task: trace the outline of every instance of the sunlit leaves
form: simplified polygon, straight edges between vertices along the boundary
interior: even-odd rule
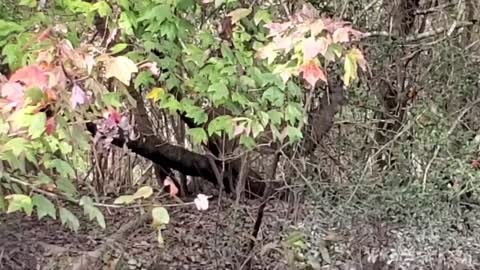
[[[10,194],[12,195],[5,196],[5,198],[8,202],[7,214],[21,210],[23,210],[27,215],[31,215],[33,208],[32,200],[29,196],[21,194]]]
[[[325,55],[327,51],[329,44],[328,40],[324,37],[321,37],[317,39],[313,38],[315,37],[311,37],[304,40],[303,49],[304,57],[304,61],[306,61],[310,60],[315,57],[317,57],[318,54]]]
[[[130,204],[134,202],[136,200],[133,197],[133,195],[123,195],[114,200],[114,204]]]
[[[127,48],[128,46],[128,44],[124,43],[119,43],[110,48],[110,50],[112,54],[116,54],[121,52]]]
[[[151,196],[153,193],[153,189],[149,186],[144,186],[140,188],[133,194],[133,199],[147,198]]]
[[[150,99],[156,102],[157,101],[165,94],[165,90],[163,88],[159,87],[155,87],[147,94],[146,98],[149,99]]]
[[[261,23],[262,22],[267,23],[271,23],[272,21],[271,16],[268,10],[261,9],[257,11],[254,16],[254,23],[257,25]]]
[[[14,22],[2,20],[0,20],[0,37],[4,37],[12,33],[19,32],[23,31],[24,28],[20,25]]]
[[[92,11],[97,11],[98,13],[101,17],[105,17],[111,14],[112,12],[112,10],[108,3],[104,1],[99,1],[92,5]]]
[[[106,77],[109,78],[114,77],[126,85],[129,85],[131,80],[132,74],[138,72],[138,67],[133,61],[128,58],[124,56],[119,56],[111,59],[107,62],[106,67]]]
[[[18,137],[14,138],[13,138],[5,143],[1,149],[4,151],[8,151],[8,150],[12,151],[13,155],[17,157],[25,151],[26,151],[27,147],[27,142],[24,138]]]
[[[35,139],[40,137],[46,129],[46,114],[42,112],[43,113],[39,113],[35,114],[31,117],[30,124],[28,130],[28,132],[32,139]]]

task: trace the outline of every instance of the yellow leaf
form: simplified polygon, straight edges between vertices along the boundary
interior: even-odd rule
[[[119,56],[113,58],[107,62],[106,67],[106,78],[114,77],[116,78],[126,85],[130,84],[132,74],[138,72],[138,67],[133,61],[128,58],[124,56]]]
[[[252,9],[251,8],[245,9],[247,8],[240,8],[235,10],[234,10],[227,15],[228,17],[229,15],[232,19],[232,24],[234,24],[243,18],[247,16],[251,13]]]
[[[163,225],[165,225],[169,223],[170,219],[168,212],[164,207],[156,207],[152,209],[152,216],[153,220],[152,224],[155,228],[159,228]]]
[[[157,101],[162,97],[165,92],[165,90],[163,88],[157,87],[155,88],[154,88],[147,94],[146,98],[148,99],[152,99],[153,101]]]
[[[153,189],[149,186],[145,186],[138,189],[133,196],[133,199],[146,198],[150,197],[153,193]]]
[[[134,200],[133,196],[131,195],[125,195],[118,197],[114,202],[114,204],[129,204],[133,202]]]

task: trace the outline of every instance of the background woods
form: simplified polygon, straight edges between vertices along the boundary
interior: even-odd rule
[[[5,0],[0,3],[0,228],[0,266],[6,269],[35,269],[36,265],[85,269],[94,265],[106,269],[217,269],[330,269],[337,266],[358,269],[387,269],[387,264],[408,269],[419,266],[453,269],[478,267],[477,221],[480,152],[479,33],[480,0],[312,1],[154,0],[137,2],[126,0],[91,1],[73,0]],[[26,236],[15,233],[20,227]]]

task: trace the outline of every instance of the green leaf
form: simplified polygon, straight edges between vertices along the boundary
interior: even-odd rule
[[[35,207],[36,205],[38,218],[40,220],[45,216],[47,215],[54,219],[56,219],[56,212],[54,204],[51,201],[41,194],[35,194],[32,198],[32,202]]]
[[[186,134],[190,136],[194,145],[199,145],[202,143],[207,143],[208,139],[208,138],[207,134],[203,128],[191,128],[186,131]]]
[[[101,17],[105,17],[111,14],[112,12],[112,10],[110,6],[107,2],[103,1],[99,1],[92,5],[92,11],[98,11],[98,13]]]
[[[56,185],[58,189],[64,192],[69,195],[72,195],[76,193],[76,189],[72,182],[68,179],[63,177],[56,181]]]
[[[227,115],[222,115],[224,116],[219,116],[212,120],[209,124],[208,128],[208,132],[211,136],[215,134],[219,136],[221,136],[223,132],[227,133],[231,138],[233,135],[234,127],[231,116]]]
[[[257,26],[260,22],[268,23],[271,23],[272,21],[270,13],[266,10],[259,10],[255,13],[254,18],[254,22]]]
[[[281,107],[283,105],[284,101],[284,94],[281,90],[276,87],[273,86],[269,88],[263,93],[262,99],[265,100],[269,101],[273,106]]]
[[[117,108],[117,109],[121,107],[122,106],[121,99],[121,94],[117,92],[113,92],[115,93],[106,93],[101,96],[102,101],[104,102],[107,107],[110,106]]]
[[[212,100],[215,104],[216,103],[221,100],[224,99],[228,98],[229,94],[228,88],[227,87],[224,83],[220,82],[212,84],[208,89],[208,92],[212,92],[213,93]]]
[[[33,104],[37,104],[45,98],[45,94],[41,89],[37,87],[32,87],[34,88],[30,88],[25,91],[25,97],[30,99],[31,103]]]
[[[149,186],[145,186],[140,188],[133,194],[133,199],[146,198],[150,197],[153,193],[153,189]]]
[[[275,125],[279,125],[281,123],[282,119],[282,113],[276,110],[271,110],[266,113],[269,115],[269,116],[271,123]]]
[[[4,146],[3,145],[3,150],[6,151],[11,150],[14,156],[18,158],[20,155],[21,154],[27,150],[27,142],[24,138],[18,137],[16,138],[14,138],[6,142]]]
[[[299,109],[298,107],[293,105],[294,104],[288,104],[285,113],[285,117],[286,119],[291,125],[295,125],[297,121],[301,121],[302,119],[303,114]]]
[[[159,228],[160,226],[165,225],[169,223],[170,219],[168,212],[164,207],[156,207],[152,209],[152,216],[153,220],[152,224],[155,228]]]
[[[302,139],[303,138],[303,134],[302,133],[298,128],[289,126],[287,128],[287,133],[290,140],[290,142],[296,142]]]
[[[215,0],[215,8],[217,8],[224,4],[227,0]]]
[[[264,131],[264,128],[258,121],[254,120],[255,121],[251,121],[250,125],[252,132],[253,138],[256,138],[260,133]]]
[[[75,232],[77,232],[80,224],[78,218],[71,212],[65,208],[61,207],[59,212],[62,225],[68,225],[66,226]]]
[[[114,204],[123,204],[127,205],[132,203],[136,199],[134,199],[133,195],[123,195],[114,200]]]
[[[32,139],[34,139],[38,138],[42,135],[46,128],[46,115],[43,111],[33,115],[31,118],[30,126],[29,127],[28,132]]]
[[[71,166],[70,164],[63,160],[59,159],[53,159],[55,160],[50,160],[45,162],[46,167],[49,168],[53,168],[63,177],[67,177],[65,178],[72,177],[72,179],[75,175],[75,172]]]
[[[12,33],[18,32],[22,32],[24,29],[21,25],[14,22],[7,21],[3,20],[0,19],[0,37],[4,37]]]
[[[37,0],[21,0],[19,4],[17,5],[26,6],[31,8],[35,8],[37,5]]]
[[[254,139],[253,138],[249,136],[241,135],[240,138],[239,143],[245,147],[250,150],[254,149],[256,147],[256,143]]]
[[[131,20],[126,12],[122,12],[120,15],[118,23],[119,26],[122,31],[123,32],[128,35],[134,35],[134,26],[131,24],[135,23]]]
[[[82,197],[79,202],[80,205],[83,206],[85,215],[88,215],[90,220],[96,219],[98,224],[104,229],[106,228],[106,225],[104,217],[100,210],[96,207],[95,208],[93,200],[90,197],[86,196],[82,196]]]
[[[128,44],[124,43],[119,43],[115,45],[110,49],[111,53],[116,54],[124,50],[128,47]]]
[[[135,88],[140,88],[140,86],[144,86],[147,87],[156,83],[153,77],[152,73],[145,71],[141,71],[136,77],[134,81]]]
[[[161,4],[163,5],[158,5],[153,8],[148,10],[144,15],[137,19],[137,22],[149,21],[155,19],[156,24],[160,24],[168,18],[172,16],[171,9],[170,11],[170,6],[167,4]]]
[[[2,119],[0,119],[0,135],[4,135],[8,134],[10,128],[8,123],[7,123]]]
[[[7,196],[6,195],[5,199],[8,200],[8,206],[7,213],[11,213],[23,209],[25,213],[29,216],[31,215],[33,208],[32,200],[29,196],[22,194],[12,194]]]

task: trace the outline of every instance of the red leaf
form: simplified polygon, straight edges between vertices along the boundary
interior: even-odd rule
[[[320,79],[325,82],[327,82],[327,79],[324,73],[315,63],[311,62],[306,63],[300,67],[300,72],[304,73],[303,74],[303,78],[313,87],[315,86],[316,82]]]
[[[303,50],[304,54],[304,61],[307,61],[317,56],[319,53],[323,55],[327,52],[328,46],[328,41],[323,37],[322,37],[317,40],[313,37],[310,37],[304,41],[304,46]]]
[[[474,160],[471,160],[471,165],[473,169],[479,169],[480,167],[480,160],[476,159],[472,159]]]
[[[166,179],[164,181],[164,187],[168,187],[168,191],[170,195],[171,196],[173,197],[177,195],[179,190],[178,189],[173,181],[170,177],[166,177]]]
[[[48,86],[48,78],[47,74],[36,65],[31,65],[18,69],[10,78],[10,82],[20,82],[25,85],[26,88],[37,87],[43,90]]]
[[[0,96],[5,98],[7,102],[6,106],[3,108],[6,112],[14,108],[18,108],[23,106],[24,99],[24,95],[23,94],[24,88],[21,84],[14,82],[6,82],[2,87],[0,92]]]
[[[37,41],[41,42],[47,39],[48,38],[49,38],[52,28],[50,27],[44,31],[38,36]]]
[[[46,122],[46,132],[48,135],[52,135],[54,132],[56,128],[56,125],[55,120],[52,116],[51,118],[48,118]]]

